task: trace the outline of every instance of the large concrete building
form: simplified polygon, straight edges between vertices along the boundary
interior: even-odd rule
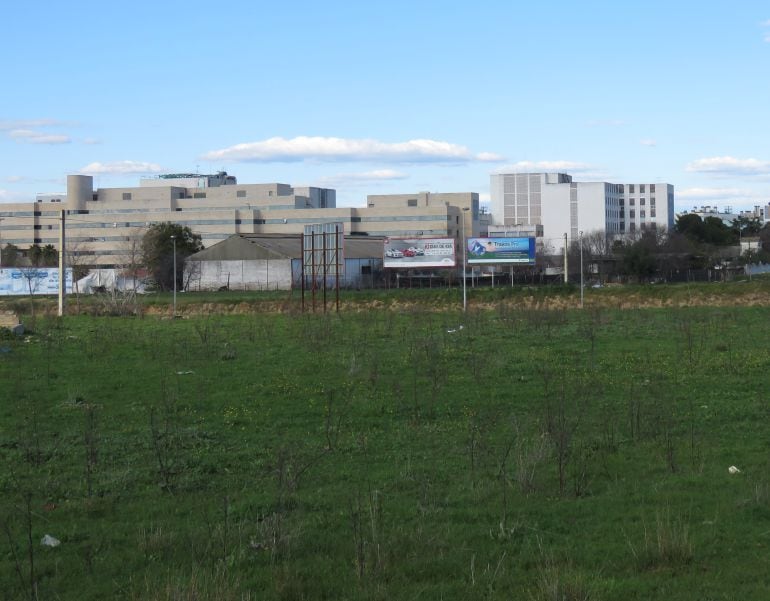
[[[674,228],[674,186],[664,183],[646,183],[616,184],[605,182],[574,182],[570,175],[563,173],[506,173],[491,175],[491,210],[493,222],[490,227],[517,227],[542,225],[544,241],[558,251],[566,233],[570,240],[576,240],[581,232],[603,231],[609,236],[622,236],[649,229]]]
[[[84,175],[68,175],[66,195],[39,195],[35,202],[0,205],[0,243],[26,248],[34,244],[59,246],[58,223],[62,210],[66,211],[67,251],[75,263],[106,267],[117,267],[138,261],[141,238],[152,223],[177,222],[201,235],[204,246],[208,247],[235,234],[300,234],[307,224],[342,222],[345,234],[396,237],[454,237],[459,241],[465,220],[466,236],[478,232],[478,193],[439,194],[423,192],[413,194],[368,196],[366,207],[336,207],[336,190],[312,187],[294,187],[284,184],[239,184],[234,176],[221,172],[213,175],[174,174],[141,180],[139,187],[107,188],[93,189],[93,177]]]

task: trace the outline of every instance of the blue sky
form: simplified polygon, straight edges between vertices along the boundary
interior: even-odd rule
[[[477,191],[488,198],[490,172],[564,170],[580,181],[665,182],[675,184],[678,210],[706,203],[745,208],[770,202],[770,5],[760,1],[533,2],[284,2],[111,2],[50,2],[12,3],[4,8],[0,53],[4,83],[0,108],[0,201],[32,201],[36,192],[64,191],[67,173],[93,173],[97,187],[137,185],[140,177],[156,173],[228,170],[244,183],[278,182],[337,188],[339,205],[362,206],[368,193]]]

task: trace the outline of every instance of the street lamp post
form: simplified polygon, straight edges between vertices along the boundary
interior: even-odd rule
[[[177,283],[177,277],[176,254],[176,235],[171,235],[173,246],[173,315],[174,319],[176,316],[176,305]]]
[[[582,310],[584,303],[584,285],[583,262],[583,233],[581,230],[579,233],[580,257],[580,307]]]
[[[467,281],[466,283],[467,275],[467,246],[465,238],[465,215],[463,214],[462,229],[462,238],[461,242],[463,246],[463,312],[466,312],[467,308]],[[463,213],[468,211],[468,206],[462,209]]]

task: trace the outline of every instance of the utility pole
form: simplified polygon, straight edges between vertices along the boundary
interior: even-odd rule
[[[64,316],[66,288],[66,267],[65,238],[65,211],[63,208],[60,213],[59,249],[58,277],[59,281],[58,302],[58,317]]]
[[[177,301],[176,303],[177,287],[177,278],[176,255],[176,235],[171,235],[172,242],[173,246],[173,311],[172,318],[176,319],[176,309]]]
[[[582,309],[584,305],[584,286],[583,263],[583,233],[581,230],[579,233],[580,255],[580,308]]]
[[[470,209],[466,207],[462,209],[463,213],[461,213],[462,219],[462,238],[461,242],[463,247],[463,312],[467,312],[467,284],[466,280],[467,274],[467,245],[465,239],[465,216],[464,212],[466,212]]]
[[[566,285],[568,282],[568,260],[567,237],[567,232],[564,235],[564,245],[563,249],[564,255],[564,276],[563,280]]]

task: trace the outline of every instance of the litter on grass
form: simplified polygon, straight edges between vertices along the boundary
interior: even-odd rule
[[[741,472],[741,470],[735,466],[733,465],[728,468],[728,472],[733,475]]]
[[[61,541],[50,535],[46,534],[41,540],[41,545],[51,547],[56,547],[60,545]]]

